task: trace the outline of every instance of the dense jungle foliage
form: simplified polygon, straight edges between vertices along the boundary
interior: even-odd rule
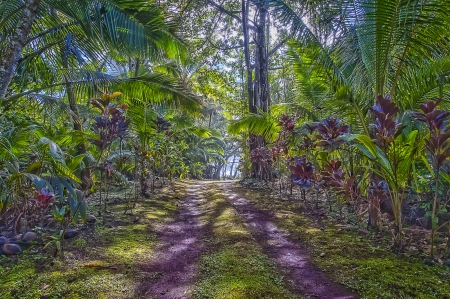
[[[328,213],[334,222],[364,227],[388,240],[390,248],[399,253],[419,250],[421,259],[442,264],[450,257],[450,18],[450,2],[445,0],[232,0],[228,1],[206,0],[66,0],[3,0],[0,4],[0,255],[10,257],[26,251],[64,259],[65,240],[74,238],[85,223],[107,226],[110,211],[118,200],[126,214],[157,194],[173,180],[240,179],[245,186],[267,188],[285,198],[297,200],[322,217]]]

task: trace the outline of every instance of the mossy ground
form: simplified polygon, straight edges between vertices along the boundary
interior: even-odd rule
[[[318,221],[303,214],[302,205],[298,198],[289,200],[287,197],[274,194],[268,195],[267,191],[259,191],[236,187],[234,190],[253,202],[259,209],[273,212],[278,225],[304,244],[308,249],[314,262],[319,268],[328,273],[334,281],[342,284],[359,293],[362,298],[450,298],[450,270],[446,267],[436,266],[427,266],[421,259],[409,258],[395,254],[388,245],[384,245],[374,242],[374,236],[370,234],[362,235],[358,229],[352,230],[346,230],[339,226],[327,221]]]
[[[245,227],[236,211],[226,200],[222,190],[217,190],[212,187],[208,196],[208,202],[205,208],[206,212],[203,221],[207,222],[210,227],[211,235],[208,240],[210,250],[201,257],[199,277],[194,289],[194,298],[202,298],[233,299],[280,298],[299,298],[289,292],[276,268],[267,256],[263,254],[261,249]]]
[[[141,270],[141,266],[146,263],[157,245],[156,236],[153,229],[155,225],[162,225],[171,220],[177,208],[177,203],[183,189],[182,183],[176,191],[166,188],[150,199],[139,199],[135,209],[129,214],[123,215],[126,203],[120,202],[108,205],[109,212],[103,227],[101,217],[97,217],[97,223],[93,226],[80,227],[81,233],[77,237],[66,242],[65,260],[53,259],[50,252],[37,254],[27,251],[16,259],[6,258],[1,259],[0,272],[0,298],[130,298],[139,298],[135,293],[136,285],[141,280],[148,279]],[[124,194],[119,193],[110,195],[119,198]],[[95,208],[91,207],[90,212],[95,213]],[[135,221],[137,215],[140,221]]]
[[[64,261],[52,259],[51,254],[34,254],[29,250],[18,258],[0,258],[0,298],[140,298],[136,286],[141,283],[148,283],[151,279],[143,269],[159,245],[155,230],[173,220],[179,203],[189,182],[178,182],[175,189],[160,190],[160,195],[145,200],[141,199],[132,214],[123,214],[125,203],[110,204],[105,226],[99,216],[96,226],[82,228],[79,236],[67,242]],[[421,259],[400,256],[392,252],[388,243],[375,242],[374,235],[357,229],[349,230],[325,220],[318,221],[305,215],[298,198],[293,200],[263,191],[245,189],[236,186],[233,190],[254,203],[257,208],[272,212],[279,227],[289,232],[291,236],[307,247],[315,264],[334,280],[359,293],[362,298],[450,298],[449,271],[446,267],[425,265]],[[199,262],[197,281],[193,287],[193,297],[199,298],[297,298],[288,289],[272,261],[265,255],[244,224],[240,215],[227,201],[225,192],[213,183],[206,183],[201,194],[205,197],[201,221],[208,226],[208,233],[202,238],[208,247]]]

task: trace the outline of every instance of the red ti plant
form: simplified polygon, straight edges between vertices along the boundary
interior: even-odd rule
[[[350,132],[350,129],[348,125],[343,125],[341,120],[333,118],[327,118],[317,125],[317,130],[319,134],[315,138],[319,140],[317,145],[322,147],[326,149],[335,149],[341,145],[344,141],[338,137]]]
[[[268,149],[265,147],[258,147],[251,151],[251,159],[252,163],[258,165],[258,174],[262,179],[266,179],[269,178],[271,166],[273,161],[272,160],[272,151]]]
[[[357,189],[355,185],[355,178],[348,176],[343,172],[341,168],[342,162],[340,161],[331,160],[331,161],[325,164],[321,172],[322,177],[325,187],[328,187],[338,195],[339,195],[345,200],[349,200],[349,201],[358,197]],[[342,205],[340,201],[338,201],[340,210],[342,217]],[[330,208],[331,211],[331,205]]]
[[[375,123],[371,124],[369,128],[372,128],[375,133],[375,137],[373,141],[384,151],[386,152],[390,144],[401,134],[404,127],[398,121],[395,117],[399,110],[395,103],[384,97],[379,95],[377,98],[377,104],[370,108],[370,111],[375,118]]]
[[[373,141],[386,155],[390,150],[390,146],[402,132],[404,126],[400,124],[395,116],[399,111],[399,109],[393,101],[380,95],[377,98],[376,105],[370,108],[370,111],[374,117],[374,123],[369,125],[375,134]],[[382,195],[383,190],[379,188],[385,183],[374,175],[371,181],[369,190],[370,194],[369,209],[369,222],[374,228],[378,227],[381,200],[385,200],[384,195],[388,198],[386,193]],[[393,161],[395,165],[397,163]]]
[[[169,131],[170,126],[171,126],[170,122],[166,120],[162,117],[158,116],[156,120],[152,120],[152,121],[154,124],[158,133],[165,131],[167,136],[168,135],[170,135],[170,133],[168,134],[166,133],[171,131]]]
[[[385,182],[387,187],[388,197],[391,204],[395,220],[395,228],[396,232],[395,239],[397,246],[401,246],[403,225],[402,218],[402,207],[408,185],[409,185],[414,158],[418,149],[417,137],[418,131],[414,130],[410,132],[402,132],[403,127],[396,118],[396,115],[399,111],[398,107],[388,99],[378,95],[376,105],[369,109],[375,118],[374,124],[370,125],[374,134],[373,139],[366,135],[360,135],[356,138],[361,144],[354,145],[374,164],[371,169],[372,175],[372,180],[378,181],[382,178]],[[379,203],[377,198],[371,196],[369,206],[369,216],[378,212]],[[379,217],[375,217],[372,222],[373,227],[377,227],[376,221]]]
[[[96,122],[92,128],[93,131],[98,135],[99,139],[91,141],[101,150],[96,163],[99,167],[99,163],[103,156],[104,152],[108,150],[113,141],[119,138],[121,140],[127,136],[129,123],[125,116],[125,112],[128,108],[128,106],[123,104],[112,104],[111,101],[122,94],[119,91],[112,94],[105,94],[100,98],[95,98],[90,100],[90,103],[101,111],[101,115],[95,118]],[[109,176],[113,170],[112,163],[106,160],[100,167],[101,181],[103,177],[103,172],[107,172]],[[104,210],[106,210],[107,201],[105,199],[104,204]],[[102,199],[101,191],[100,194],[100,203]]]
[[[373,179],[370,181],[369,190],[370,199],[369,204],[369,219],[368,226],[372,226],[375,227],[380,224],[379,220],[380,214],[380,205],[389,200],[388,192],[386,184],[383,180],[378,179]]]
[[[279,132],[281,133],[291,133],[294,131],[295,127],[295,122],[293,118],[285,114],[283,114],[281,119],[279,123],[278,122],[278,126],[282,127],[282,131]]]
[[[294,159],[295,164],[290,166],[289,167],[291,171],[291,178],[294,184],[299,186],[305,190],[310,190],[315,184],[315,176],[314,167],[311,162],[307,162],[305,154],[300,159],[296,156]]]
[[[281,119],[279,123],[276,125],[282,127],[282,129],[278,132],[278,136],[277,140],[273,149],[274,156],[278,158],[281,154],[283,151],[286,155],[288,152],[288,144],[290,140],[290,136],[291,138],[295,133],[295,124],[296,126],[295,120],[291,117],[285,114],[283,114]]]
[[[329,187],[338,194],[342,195],[345,199],[352,199],[357,197],[358,195],[356,191],[355,184],[355,178],[346,176],[340,167],[342,163],[339,161],[332,160],[324,165],[321,174],[322,174],[322,178],[325,182],[328,187]]]
[[[101,151],[103,151],[108,148],[111,143],[116,139],[119,138],[123,139],[127,133],[128,127],[128,122],[125,118],[124,112],[128,109],[128,105],[118,104],[111,104],[111,100],[120,95],[122,93],[115,93],[111,95],[105,93],[101,98],[91,99],[90,103],[101,110],[101,115],[95,118],[96,124],[92,127],[93,131],[99,135],[99,139],[91,142],[99,147]]]
[[[306,124],[305,127],[308,133],[309,134],[303,134],[303,138],[300,144],[300,149],[306,151],[308,151],[314,148],[315,146],[313,139],[309,136],[312,135],[317,128],[317,125],[313,124]]]
[[[42,206],[47,207],[55,197],[54,193],[50,192],[47,188],[42,188],[41,190],[37,191],[36,190],[35,198]]]
[[[447,126],[450,114],[450,111],[437,109],[437,106],[441,103],[441,99],[434,101],[428,101],[425,103],[420,105],[421,112],[414,113],[415,119],[426,124],[428,127],[430,135],[426,143],[426,145],[434,164],[435,174],[435,191],[431,215],[432,224],[431,241],[431,249],[430,254],[432,258],[434,255],[434,244],[435,234],[437,229],[438,219],[437,215],[438,203],[439,176],[441,167],[448,157],[450,157],[450,131]]]

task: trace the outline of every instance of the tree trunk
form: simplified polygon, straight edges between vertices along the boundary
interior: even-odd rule
[[[259,20],[258,33],[258,41],[257,45],[259,70],[258,94],[259,92],[258,107],[264,112],[268,112],[270,104],[270,92],[269,88],[268,65],[267,45],[266,34],[266,20],[268,15],[263,3],[258,5],[259,14],[260,14]]]
[[[25,45],[33,23],[35,19],[37,10],[41,0],[25,0],[23,8],[17,23],[17,26],[14,32],[7,42],[9,46],[0,54],[0,101],[5,98],[7,90],[12,80],[22,53],[22,50]],[[8,37],[4,38],[8,40]]]
[[[250,44],[249,40],[248,17],[248,1],[242,0],[242,21],[243,27],[244,47],[245,63],[247,70],[247,88],[249,103],[249,113],[256,113],[256,111],[253,100],[253,74],[251,65],[250,60]]]
[[[236,155],[233,155],[233,160],[230,167],[230,179],[232,175],[233,174],[233,170],[235,163]]]
[[[73,84],[70,77],[69,72],[69,66],[67,48],[62,52],[63,60],[63,67],[66,71],[66,74],[64,75],[66,91],[68,97],[69,105],[70,109],[72,113],[73,126],[75,131],[83,132],[82,122],[79,111],[75,94],[73,88]],[[84,158],[85,168],[81,172],[82,189],[86,190],[90,188],[93,184],[91,172],[88,159],[86,157]],[[87,155],[87,148],[86,144],[83,140],[77,147],[77,155]],[[71,35],[69,35],[67,39],[71,39]],[[70,41],[67,42],[70,43]]]
[[[270,94],[268,72],[268,56],[267,47],[266,30],[267,28],[266,23],[268,15],[264,1],[259,1],[256,7],[257,9],[256,15],[259,15],[258,24],[256,31],[256,39],[255,64],[255,78],[253,86],[253,110],[249,112],[257,113],[260,110],[267,113],[269,111],[270,99]],[[250,151],[254,150],[255,148],[265,146],[265,140],[263,136],[251,136]],[[253,177],[257,177],[261,175],[258,170],[262,169],[260,163],[252,163],[252,171]],[[251,102],[252,99],[249,97]]]

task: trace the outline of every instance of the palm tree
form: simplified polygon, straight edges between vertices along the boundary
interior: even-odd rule
[[[0,64],[2,75],[0,86],[0,98],[4,98],[20,60],[27,63],[45,55],[47,59],[53,57],[53,63],[57,62],[60,51],[51,51],[68,41],[68,35],[73,35],[73,40],[78,46],[83,44],[83,51],[70,44],[65,46],[80,59],[85,55],[96,57],[96,66],[100,67],[108,56],[114,53],[133,57],[144,56],[155,58],[160,57],[165,57],[169,54],[173,57],[179,53],[179,40],[174,33],[174,23],[167,22],[160,10],[146,1],[93,0],[56,1],[52,0],[36,1],[28,0],[23,3],[22,1],[9,1],[0,5],[0,13],[2,20],[1,32],[3,39],[1,50],[3,55]]]
[[[351,103],[347,112],[363,112],[358,117],[361,122],[366,118],[367,108],[373,105],[377,96],[387,94],[404,109],[417,108],[418,103],[426,97],[437,95],[439,90],[443,93],[448,92],[448,82],[446,76],[449,70],[446,62],[450,49],[447,41],[449,24],[446,12],[450,8],[448,1],[403,1],[399,0],[317,1],[316,5],[321,5],[325,2],[339,3],[340,9],[335,11],[334,19],[340,21],[332,35],[340,39],[324,40],[322,35],[311,29],[315,24],[306,22],[304,17],[309,15],[309,11],[296,12],[283,1],[269,0],[273,12],[282,21],[289,26],[296,38],[290,46],[290,55],[297,68],[302,69],[308,68],[313,75],[331,83],[328,93],[328,99],[334,99],[329,108],[341,106],[343,102]],[[410,93],[410,88],[419,89],[414,94]]]
[[[161,11],[154,5],[149,4],[145,1],[97,1],[83,0],[62,2],[46,0],[41,3],[26,43],[22,49],[24,54],[18,63],[17,73],[11,89],[2,104],[10,107],[25,95],[33,99],[38,97],[39,102],[45,104],[45,99],[49,99],[48,92],[55,93],[59,96],[66,94],[69,104],[69,111],[76,131],[82,133],[83,125],[80,115],[77,98],[89,98],[107,89],[127,89],[126,98],[135,98],[138,91],[143,96],[137,97],[158,102],[171,100],[180,103],[180,99],[193,98],[176,80],[162,74],[154,74],[143,62],[149,63],[171,58],[179,58],[183,56],[183,48],[175,32],[175,25],[167,21]],[[5,17],[4,24],[14,26],[14,16],[20,12],[19,5],[14,11],[12,6],[5,5],[2,12]],[[105,74],[104,71],[111,72],[120,65],[121,55],[128,55],[129,68],[123,70],[117,75]],[[85,186],[89,186],[89,168],[85,168],[82,175]],[[86,154],[87,150],[85,141],[78,144],[80,154]],[[14,27],[4,26],[3,32],[6,37]],[[44,97],[42,91],[46,93]]]

